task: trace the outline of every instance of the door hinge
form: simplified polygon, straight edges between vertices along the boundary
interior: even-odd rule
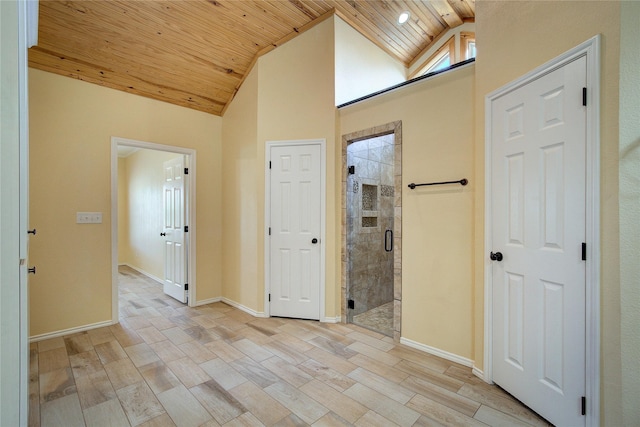
[[[184,289],[185,291],[189,289],[189,286],[187,282],[184,286]]]
[[[584,261],[586,261],[587,253],[587,249],[586,243],[583,242],[582,245],[582,252],[581,259]]]
[[[268,230],[268,234],[270,237],[271,233],[271,227],[269,227]]]
[[[187,175],[189,174],[189,170],[188,168],[184,168],[184,174]]]
[[[273,168],[272,167],[272,163],[273,162],[269,161],[269,169]]]
[[[268,300],[270,303],[271,299],[271,295],[269,292],[268,296]]]
[[[355,307],[355,303],[353,299],[349,299],[348,302],[348,309],[354,309]]]
[[[348,174],[350,175],[355,174],[355,166],[353,165],[348,167]]]
[[[587,105],[587,88],[585,87],[583,87],[582,94],[582,105],[585,106]]]
[[[583,396],[581,398],[581,415],[586,415],[586,398],[587,397]]]
[[[184,226],[184,232],[188,232],[189,231],[188,226]]]

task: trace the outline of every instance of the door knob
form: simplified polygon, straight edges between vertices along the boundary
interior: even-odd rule
[[[318,243],[318,239],[317,238],[313,238],[311,242],[312,244],[316,244]]]
[[[161,231],[160,236],[166,236],[166,233],[162,232]]]
[[[500,252],[495,252],[497,253],[491,252],[490,255],[490,259],[494,261],[498,261],[499,262],[503,260],[503,254]]]

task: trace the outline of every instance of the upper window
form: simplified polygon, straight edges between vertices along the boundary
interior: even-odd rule
[[[464,60],[470,59],[476,57],[476,42],[474,33],[466,32],[460,32],[461,46],[461,53]]]
[[[447,68],[461,61],[467,60],[476,57],[476,46],[475,33],[471,32],[460,32],[445,42],[425,61],[409,75],[409,79],[417,76],[439,71]]]
[[[448,67],[454,62],[455,48],[455,38],[451,37],[448,41],[435,52],[428,60],[423,68],[422,74],[426,74],[432,72],[439,71]]]
[[[448,51],[438,59],[429,67],[425,70],[425,74],[431,72],[439,71],[443,69],[448,68],[451,64],[451,55]]]

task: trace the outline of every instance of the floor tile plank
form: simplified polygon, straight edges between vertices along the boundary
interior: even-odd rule
[[[226,391],[223,387],[213,380],[205,382],[190,389],[191,392],[207,411],[215,418],[218,423],[223,424],[232,420],[247,411],[245,407],[232,395]]]
[[[181,384],[174,388],[163,392],[157,395],[158,398],[169,415],[175,423],[177,427],[197,427],[212,419],[212,417],[207,411],[189,391]]]
[[[41,427],[58,427],[62,426],[69,427],[85,427],[84,417],[82,412],[77,394],[74,393],[58,399],[46,402],[41,405]]]
[[[326,414],[329,410],[319,403],[289,384],[283,382],[279,382],[263,389],[270,395],[287,408],[294,414],[310,425]]]
[[[169,368],[188,389],[194,386],[210,380],[211,378],[207,373],[189,358],[185,357],[174,361],[168,362],[167,365]]]
[[[157,361],[143,366],[138,369],[149,386],[155,394],[158,394],[173,388],[181,384],[180,380],[172,372],[163,362]]]
[[[246,382],[228,391],[239,401],[259,420],[266,425],[272,425],[289,415],[290,411],[256,385],[250,382]]]
[[[217,358],[204,363],[199,366],[214,380],[226,390],[228,390],[248,381],[245,377],[223,360],[221,358]]]
[[[120,389],[116,391],[118,397],[131,425],[136,426],[144,422],[148,421],[165,412],[164,409],[151,390],[144,381],[141,381]]]
[[[121,427],[130,425],[127,418],[118,399],[114,398],[88,408],[83,411],[86,424],[87,427]]]
[[[317,380],[313,380],[299,388],[299,389],[330,410],[348,423],[354,423],[368,411],[368,408],[324,383]]]
[[[115,390],[134,384],[143,380],[142,376],[133,364],[129,358],[123,359],[112,362],[103,366]]]
[[[357,383],[343,393],[391,421],[401,426],[410,426],[419,418],[420,414],[409,407],[403,405],[394,400],[389,398],[374,390],[359,383]]]
[[[81,407],[85,410],[91,407],[117,398],[115,391],[104,369],[98,371],[98,372],[76,378],[76,382],[77,392],[80,399]]]

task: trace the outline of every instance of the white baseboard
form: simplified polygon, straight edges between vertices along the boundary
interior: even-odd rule
[[[408,346],[442,358],[468,367],[473,367],[473,361],[469,359],[455,354],[420,343],[403,337],[400,338],[400,343]]]
[[[262,318],[264,318],[268,316],[263,312],[258,312],[252,309],[225,297],[221,297],[221,301],[236,308],[249,314],[255,317]]]
[[[49,339],[54,338],[86,331],[93,329],[112,325],[118,323],[116,320],[116,322],[109,320],[110,321],[105,321],[62,330],[47,333],[33,336],[29,337],[29,342],[36,342]]]
[[[139,268],[129,264],[125,263],[123,264],[119,264],[119,266],[126,266],[149,278],[157,282],[162,285],[164,285],[164,281],[161,279]]]
[[[325,323],[340,323],[341,321],[341,316],[336,316],[338,317],[322,317],[320,320],[320,322]]]
[[[484,381],[490,384],[492,384],[493,383],[486,378],[485,377],[484,371],[478,368],[474,365],[472,368],[472,373],[479,378]]]
[[[213,303],[220,302],[223,300],[222,297],[214,297],[216,298],[212,298],[196,301],[193,306],[195,307]]]

